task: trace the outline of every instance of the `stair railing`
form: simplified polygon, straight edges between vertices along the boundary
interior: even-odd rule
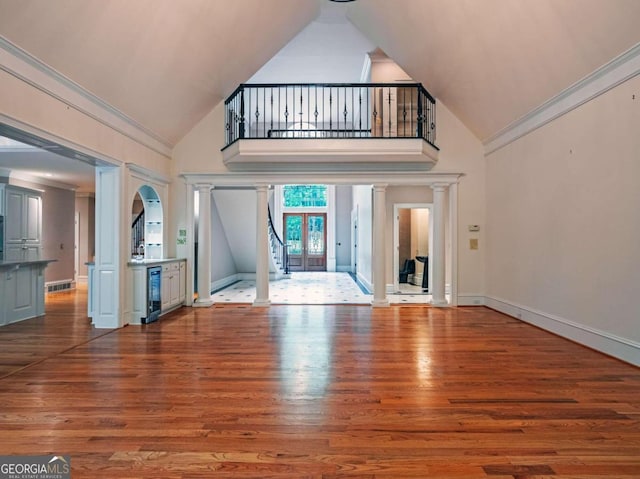
[[[131,257],[138,255],[138,247],[140,244],[144,244],[144,236],[145,232],[144,227],[145,222],[144,220],[144,208],[138,215],[135,219],[132,224],[131,249]]]
[[[289,264],[288,245],[284,243],[276,231],[273,222],[270,207],[268,207],[268,213],[269,233],[271,248],[277,262],[281,267],[286,275],[290,273]]]

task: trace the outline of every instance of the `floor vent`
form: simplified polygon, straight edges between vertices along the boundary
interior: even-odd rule
[[[51,282],[46,284],[46,293],[54,293],[66,291],[73,289],[73,282],[70,280],[63,280],[65,281]]]

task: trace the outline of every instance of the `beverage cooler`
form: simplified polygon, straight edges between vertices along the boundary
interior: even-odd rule
[[[146,318],[142,318],[142,322],[145,324],[158,320],[161,310],[161,294],[162,266],[147,267],[147,313]]]

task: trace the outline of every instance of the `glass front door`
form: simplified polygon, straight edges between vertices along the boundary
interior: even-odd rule
[[[288,245],[289,261],[291,271],[326,271],[326,213],[284,213],[285,241]]]

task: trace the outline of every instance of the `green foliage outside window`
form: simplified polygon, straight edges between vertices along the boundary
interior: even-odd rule
[[[327,207],[327,189],[326,185],[285,185],[283,189],[284,203],[284,207]]]

